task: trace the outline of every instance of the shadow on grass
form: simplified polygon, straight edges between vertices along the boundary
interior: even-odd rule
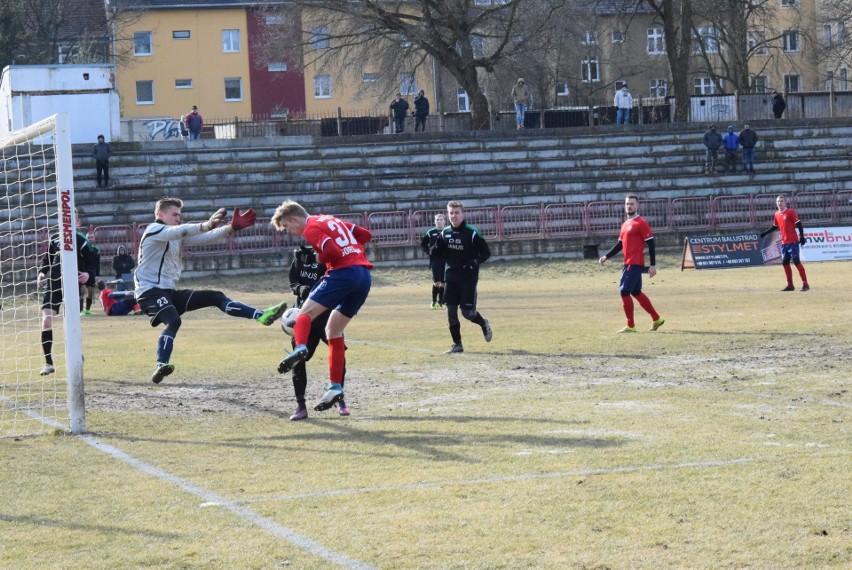
[[[65,528],[74,530],[93,531],[105,533],[124,534],[134,536],[145,536],[157,538],[172,539],[185,538],[184,534],[172,532],[167,532],[147,531],[130,529],[109,525],[101,525],[85,524],[63,520],[48,519],[24,515],[18,515],[0,514],[0,521],[14,523],[28,524],[43,527]]]

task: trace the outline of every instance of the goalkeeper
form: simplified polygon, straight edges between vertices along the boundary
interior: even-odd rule
[[[313,248],[307,244],[295,249],[294,256],[289,272],[290,288],[297,298],[295,308],[301,308],[315,285],[326,272],[326,265],[319,261]],[[290,417],[290,421],[297,421],[309,418],[305,399],[307,376],[306,362],[311,359],[320,341],[328,344],[325,328],[331,313],[326,311],[311,321],[311,326],[306,345],[308,350],[307,357],[293,367],[293,382],[297,404],[297,411]],[[346,416],[351,415],[349,409],[342,397],[336,403],[340,416]],[[341,382],[342,388],[345,381],[345,359],[344,359]],[[295,338],[292,338],[292,348],[296,347]]]
[[[213,214],[208,221],[201,223],[181,224],[182,200],[175,198],[163,198],[157,202],[155,209],[156,221],[147,226],[140,241],[138,266],[135,273],[135,294],[139,307],[149,316],[152,327],[162,323],[166,326],[159,337],[157,345],[157,364],[151,379],[155,383],[159,383],[174,371],[174,365],[170,364],[175,338],[181,325],[181,314],[207,307],[216,307],[229,316],[253,319],[268,327],[282,315],[287,305],[283,302],[263,311],[232,300],[219,291],[209,290],[177,290],[176,286],[181,274],[182,263],[181,254],[182,246],[196,246],[209,244],[226,239],[229,235],[254,225],[256,216],[251,208],[242,214],[237,207],[229,224],[220,227],[226,215],[225,209],[220,209]]]

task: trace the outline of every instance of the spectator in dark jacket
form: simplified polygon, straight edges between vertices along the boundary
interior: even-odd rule
[[[414,110],[415,122],[415,132],[421,131],[425,131],[426,119],[429,114],[430,109],[428,100],[425,96],[425,93],[422,89],[415,98],[414,101],[415,112]]]
[[[786,103],[783,96],[779,93],[773,89],[772,94],[772,110],[775,118],[780,119],[786,108]]]
[[[102,187],[102,179],[105,187],[109,187],[109,159],[111,155],[111,149],[109,144],[105,142],[105,135],[98,135],[97,139],[98,141],[93,148],[92,155],[96,162],[97,188]]]
[[[116,288],[117,291],[133,290],[135,287],[133,283],[133,270],[136,266],[136,261],[128,254],[125,246],[119,246],[116,255],[113,259],[113,267],[116,278],[118,281]]]
[[[754,155],[754,148],[758,140],[758,137],[755,131],[751,129],[749,123],[745,123],[743,129],[739,134],[739,142],[742,147],[743,163],[743,167],[744,171],[754,173],[753,157]]]
[[[715,125],[711,125],[709,129],[703,136],[703,142],[706,148],[706,159],[705,174],[715,173],[716,163],[718,159],[718,150],[721,146],[723,141],[721,136],[717,131]]]
[[[203,126],[203,117],[198,113],[197,106],[192,106],[192,111],[184,117],[184,121],[187,132],[188,131],[190,140],[195,140],[200,138]]]
[[[408,113],[410,106],[407,100],[403,99],[401,93],[397,93],[396,98],[390,105],[390,109],[392,110],[394,122],[394,133],[400,133],[404,132],[405,126],[405,119]]]
[[[725,155],[724,172],[730,171],[735,173],[736,171],[737,156],[740,144],[738,134],[734,132],[734,127],[730,124],[727,128],[727,132],[723,137],[723,142],[725,149]]]

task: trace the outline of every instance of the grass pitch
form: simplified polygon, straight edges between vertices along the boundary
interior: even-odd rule
[[[681,273],[677,257],[663,257],[656,279],[645,278],[645,290],[667,322],[657,333],[615,334],[624,324],[617,289],[620,266],[586,261],[487,264],[480,279],[479,308],[494,327],[494,341],[486,345],[477,326],[463,321],[464,355],[443,355],[450,343],[444,312],[430,311],[427,270],[378,269],[368,303],[348,329],[347,399],[353,416],[311,412],[308,421],[289,422],[294,403],[290,379],[274,372],[288,340],[276,325],[269,329],[209,310],[185,316],[173,358],[177,372],[158,387],[150,383],[157,334],[142,317],[84,318],[89,437],[49,436],[0,441],[0,567],[9,568],[333,568],[847,568],[852,557],[852,436],[850,289],[852,263],[809,263],[810,293],[784,293],[781,267]],[[236,299],[266,307],[287,292],[285,273],[260,277],[195,281],[187,286],[220,288]],[[309,367],[309,403],[321,396],[328,351],[321,345]],[[637,305],[637,327],[643,332],[651,321]]]

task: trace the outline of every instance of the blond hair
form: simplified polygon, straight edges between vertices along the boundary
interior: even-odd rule
[[[462,202],[458,201],[449,201],[447,205],[447,209],[449,210],[454,208],[458,208],[464,211],[464,207]]]
[[[276,208],[274,215],[272,216],[271,223],[277,230],[284,230],[286,227],[286,222],[290,217],[295,216],[307,219],[309,215],[305,209],[295,201],[289,200],[284,202]]]
[[[165,197],[157,201],[155,208],[155,216],[160,212],[165,210],[166,208],[174,206],[179,208],[183,208],[183,203],[181,199],[172,197]]]

